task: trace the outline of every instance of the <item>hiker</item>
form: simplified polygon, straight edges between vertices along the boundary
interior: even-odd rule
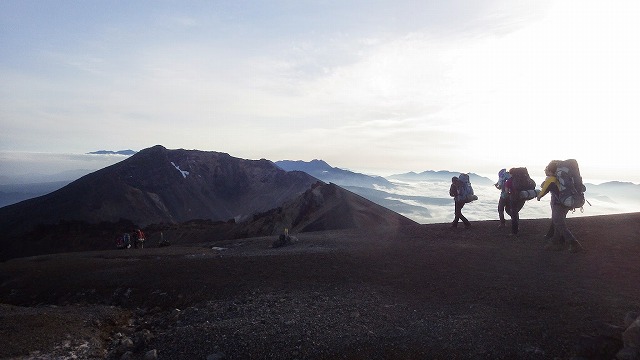
[[[526,167],[510,168],[509,173],[510,177],[505,181],[504,186],[506,189],[508,194],[507,203],[504,210],[511,216],[511,236],[517,236],[520,226],[520,211],[527,200],[534,197],[528,197],[524,198],[521,196],[521,192],[531,190],[535,197],[535,193],[536,182],[529,176],[529,172]]]
[[[116,241],[115,239],[116,244],[116,248],[119,249],[125,249],[125,246],[124,239],[123,235],[119,235],[117,236],[116,237]]]
[[[141,229],[136,229],[135,231],[136,241],[135,248],[139,248],[138,247],[139,244],[140,248],[144,248],[145,235],[144,234]]]
[[[508,195],[505,206],[507,214],[511,217],[511,229],[510,236],[517,236],[519,232],[519,213],[525,204],[525,200],[519,198],[519,191],[514,189],[512,177],[505,182],[505,188],[507,189]]]
[[[508,194],[507,190],[504,185],[505,181],[511,177],[509,173],[506,169],[501,169],[498,174],[499,178],[497,182],[493,185],[499,190],[501,190],[500,196],[498,204],[498,211],[500,223],[498,227],[499,229],[504,228],[506,223],[504,215],[506,205],[508,200]]]
[[[469,228],[471,225],[469,221],[464,217],[462,213],[462,209],[467,201],[460,197],[464,190],[462,189],[463,185],[459,178],[454,176],[452,179],[452,183],[450,187],[450,196],[454,197],[455,211],[455,217],[451,225],[451,228],[457,228],[459,220],[462,220],[465,226],[465,228]]]
[[[127,249],[131,248],[131,237],[129,233],[128,232],[123,234],[124,244],[125,248]]]
[[[578,252],[583,249],[581,245],[566,226],[566,217],[570,208],[561,203],[559,197],[560,191],[559,182],[556,173],[559,161],[553,159],[545,169],[546,178],[541,187],[541,191],[537,197],[538,201],[549,192],[551,193],[551,198],[550,202],[552,214],[552,225],[554,229],[553,236],[545,246],[546,250],[560,251],[565,249],[568,242],[570,252]]]

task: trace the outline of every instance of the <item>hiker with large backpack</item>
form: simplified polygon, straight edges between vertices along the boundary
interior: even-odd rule
[[[499,190],[501,190],[500,196],[498,204],[498,211],[500,223],[498,227],[499,229],[504,228],[506,223],[504,215],[506,205],[508,201],[508,192],[505,186],[506,180],[512,177],[506,169],[501,169],[498,174],[499,180],[493,185]]]
[[[519,213],[528,198],[521,196],[521,193],[531,191],[535,192],[535,182],[531,178],[526,167],[518,167],[509,169],[510,178],[505,181],[505,185],[508,195],[508,200],[506,206],[506,211],[511,217],[511,236],[517,236],[519,231]]]
[[[450,187],[450,196],[454,197],[455,211],[455,216],[451,226],[453,228],[457,228],[459,220],[462,220],[464,224],[465,228],[470,228],[471,224],[462,213],[462,209],[467,202],[477,200],[477,196],[473,192],[468,174],[461,174],[457,177],[452,177],[452,183]]]
[[[552,216],[553,236],[545,246],[545,249],[556,251],[564,250],[568,244],[570,252],[578,252],[584,249],[566,225],[566,217],[569,211],[583,206],[585,201],[584,194],[585,190],[576,160],[571,159],[564,161],[552,160],[545,169],[546,178],[542,185],[541,190],[537,197],[538,201],[549,192],[551,193],[551,206]]]

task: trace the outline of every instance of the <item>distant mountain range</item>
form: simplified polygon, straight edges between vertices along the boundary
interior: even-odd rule
[[[443,171],[445,170],[438,171],[428,170],[420,173],[410,172],[401,174],[397,174],[389,176],[389,179],[393,179],[403,181],[427,181],[450,182],[453,176],[458,177],[462,172]],[[487,185],[491,185],[496,182],[492,180],[474,173],[468,173],[472,184]]]
[[[587,192],[585,194],[588,200],[595,197],[604,200],[611,202],[615,202],[617,201],[612,199],[623,199],[631,203],[640,203],[640,185],[635,184],[628,182],[611,181],[597,185],[586,183]]]
[[[451,182],[451,178],[460,174],[460,172],[448,171],[437,171],[429,170],[419,173],[411,172],[384,177],[361,174],[331,166],[324,161],[316,159],[308,162],[286,160],[274,162],[281,168],[288,171],[303,171],[323,181],[335,183],[341,186],[349,187],[382,188],[394,189],[397,186],[389,180],[410,181],[426,181]],[[469,173],[472,184],[491,185],[495,182],[488,178],[473,173]]]
[[[412,214],[419,213],[422,218],[431,218],[430,212],[426,207],[431,205],[440,206],[446,205],[451,201],[449,197],[439,197],[413,196],[400,194],[396,190],[398,186],[389,180],[414,182],[418,181],[431,182],[443,182],[450,183],[453,176],[458,176],[461,172],[441,171],[425,171],[421,173],[409,172],[409,173],[393,175],[386,178],[361,174],[333,167],[321,160],[313,160],[309,162],[289,160],[285,161],[277,161],[276,165],[287,171],[303,171],[323,181],[337,184],[375,203],[402,214]],[[495,183],[490,179],[471,173],[470,178],[473,184],[488,185]],[[423,206],[414,205],[419,203]]]
[[[309,162],[285,160],[274,162],[277,166],[286,171],[302,171],[323,181],[329,183],[334,183],[343,186],[351,186],[371,188],[380,187],[391,188],[395,187],[393,183],[381,176],[373,176],[361,174],[331,166],[324,161],[315,159]]]
[[[137,152],[136,151],[128,149],[129,150],[110,151],[112,150],[102,150],[91,152],[87,153],[89,154],[104,155],[122,155],[129,156],[133,155]]]

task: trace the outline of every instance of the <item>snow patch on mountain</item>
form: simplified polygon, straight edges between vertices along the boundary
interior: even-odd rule
[[[180,167],[173,162],[170,163],[180,172],[184,179],[185,178],[190,174],[189,173],[188,171],[181,170]]]

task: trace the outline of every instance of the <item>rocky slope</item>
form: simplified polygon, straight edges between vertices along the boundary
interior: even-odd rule
[[[497,228],[497,221],[474,222],[472,229],[451,229],[445,224],[415,225],[297,233],[298,242],[282,248],[272,249],[273,236],[242,239],[183,244],[174,238],[170,247],[69,253],[16,259],[0,263],[0,304],[0,337],[5,341],[0,350],[0,358],[169,359],[569,359],[612,359],[620,351],[633,351],[631,334],[621,335],[628,322],[640,309],[640,268],[636,259],[640,249],[640,213],[568,219],[568,225],[587,250],[578,254],[542,250],[549,219],[522,220],[520,237],[511,237]]]

